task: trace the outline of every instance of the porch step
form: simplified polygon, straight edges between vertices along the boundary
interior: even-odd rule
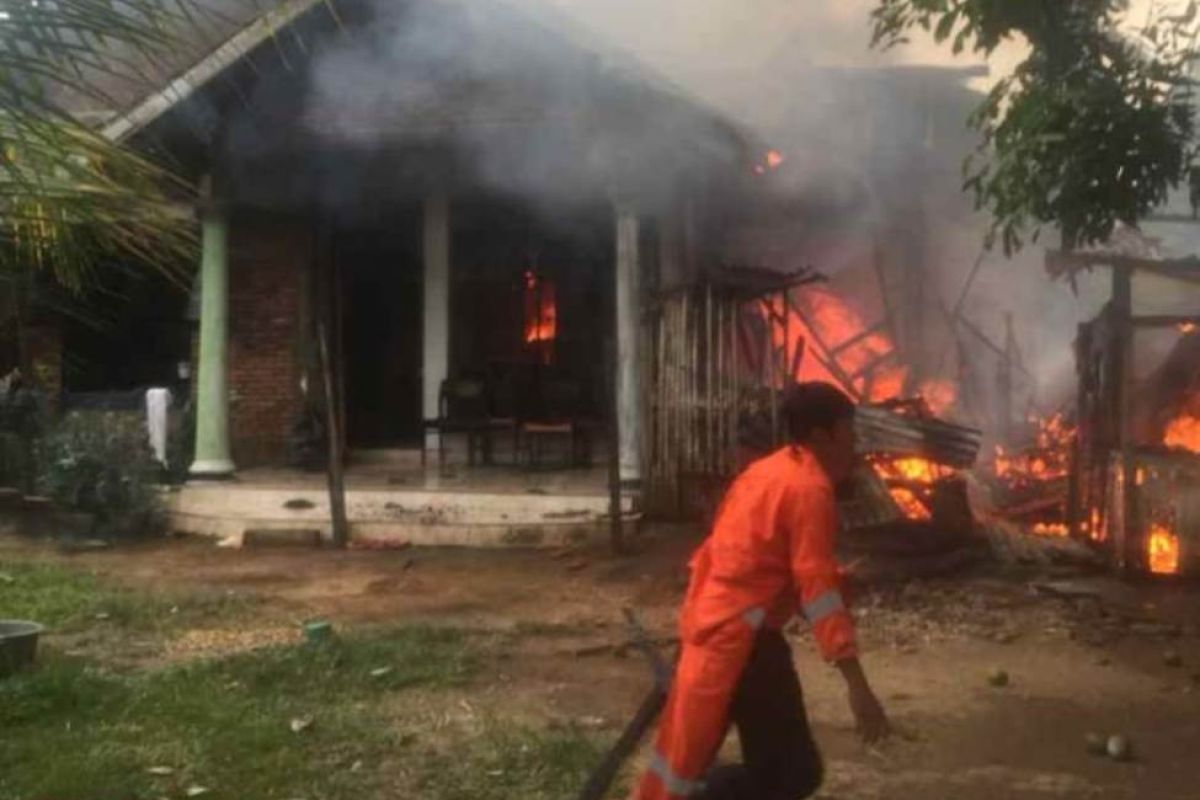
[[[414,545],[492,547],[554,547],[602,539],[608,535],[609,498],[603,494],[563,494],[409,490],[385,488],[349,489],[345,496],[351,539],[366,542],[406,542]],[[202,485],[188,486],[168,497],[168,514],[175,531],[242,540],[298,537],[310,542],[314,530],[324,539],[330,536],[328,493],[321,489],[226,485],[220,486]]]

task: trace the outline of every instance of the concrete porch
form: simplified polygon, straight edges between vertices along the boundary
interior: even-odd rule
[[[346,472],[346,501],[352,546],[388,546],[553,547],[603,541],[609,534],[609,500],[606,470],[602,467],[534,471],[511,466],[470,466],[452,462],[440,468],[434,459],[422,469],[417,450],[356,453]],[[233,547],[242,544],[248,534],[301,541],[331,538],[329,502],[324,474],[277,469],[245,470],[229,481],[191,483],[169,494],[166,505],[171,531],[219,538]],[[622,510],[628,514],[632,501],[626,496]]]

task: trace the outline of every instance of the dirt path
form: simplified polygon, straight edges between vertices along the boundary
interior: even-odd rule
[[[1193,589],[1112,586],[1108,595],[1033,593],[1028,576],[979,575],[880,591],[860,607],[867,666],[902,735],[875,751],[856,742],[836,674],[818,661],[803,634],[796,637],[797,658],[814,724],[830,765],[823,798],[1070,798],[1108,800],[1186,800],[1200,797],[1196,755],[1200,748],[1200,597]],[[473,696],[460,698],[467,708],[519,707],[532,717],[615,731],[623,724],[649,683],[649,671],[636,655],[603,650],[624,640],[620,608],[635,604],[651,629],[668,636],[681,588],[688,536],[664,537],[636,560],[616,561],[599,552],[563,557],[529,552],[407,551],[400,552],[230,551],[192,540],[65,557],[78,566],[134,586],[223,589],[264,598],[237,631],[202,631],[211,648],[237,647],[257,629],[277,632],[302,619],[325,617],[339,626],[425,620],[510,633],[515,643]],[[1088,755],[1083,737],[1090,732],[1130,736],[1138,758],[1129,764]],[[34,554],[29,545],[9,540],[0,545],[0,559]],[[997,667],[1010,673],[1009,687],[991,687],[986,676]],[[1166,650],[1177,651],[1184,666],[1163,663]]]

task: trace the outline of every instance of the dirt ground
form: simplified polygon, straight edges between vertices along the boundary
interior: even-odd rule
[[[899,732],[883,746],[869,750],[856,741],[837,674],[820,662],[803,631],[794,636],[796,656],[815,730],[829,764],[822,798],[844,800],[883,798],[1095,798],[1099,800],[1186,800],[1200,795],[1200,589],[1182,585],[1130,585],[1100,576],[1071,579],[985,567],[948,578],[877,588],[858,607],[867,669]],[[198,628],[175,639],[172,652],[185,655],[222,652],[277,641],[301,621],[320,617],[345,627],[384,622],[430,621],[520,634],[513,655],[493,665],[480,693],[462,702],[517,706],[542,719],[575,722],[616,734],[650,685],[650,670],[636,652],[626,652],[621,607],[634,606],[655,635],[670,637],[694,532],[672,529],[652,537],[644,554],[620,560],[598,551],[581,553],[446,551],[223,550],[203,541],[182,540],[83,554],[54,556],[136,587],[222,589],[263,599],[234,629]],[[1125,764],[1087,753],[1085,735],[1125,734],[1133,743],[1135,758]],[[28,543],[4,540],[0,558],[32,549]],[[990,671],[1006,670],[1010,684],[999,689],[988,682]]]

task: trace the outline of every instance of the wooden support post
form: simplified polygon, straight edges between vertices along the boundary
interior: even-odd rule
[[[331,360],[327,326],[324,321],[318,321],[317,332],[327,415],[329,460],[327,472],[331,514],[332,541],[336,547],[345,547],[348,542],[348,523],[345,504],[343,449],[344,434],[339,418],[339,404],[336,398],[335,383],[335,370]]]
[[[1134,479],[1133,444],[1131,429],[1131,395],[1133,335],[1132,316],[1132,268],[1127,265],[1114,265],[1112,277],[1111,326],[1111,368],[1113,377],[1114,407],[1116,411],[1115,443],[1119,451],[1123,490],[1123,520],[1124,530],[1119,533],[1123,552],[1118,555],[1118,564],[1127,570],[1145,561],[1141,546],[1142,532],[1137,513],[1137,493]]]
[[[1068,487],[1066,511],[1066,522],[1069,534],[1073,538],[1084,538],[1081,526],[1086,517],[1082,508],[1081,473],[1088,462],[1084,455],[1083,449],[1091,437],[1091,432],[1085,429],[1090,426],[1086,413],[1088,385],[1087,365],[1090,357],[1090,347],[1086,347],[1089,325],[1085,323],[1078,326],[1076,339],[1074,344],[1077,376],[1076,399],[1076,418],[1077,432],[1071,445],[1068,478]]]
[[[609,339],[606,343],[605,352],[605,380],[609,405],[609,410],[607,430],[608,434],[608,472],[610,535],[610,543],[613,553],[617,555],[624,555],[627,550],[624,533],[620,465],[620,442],[619,433],[615,346],[613,340]]]

